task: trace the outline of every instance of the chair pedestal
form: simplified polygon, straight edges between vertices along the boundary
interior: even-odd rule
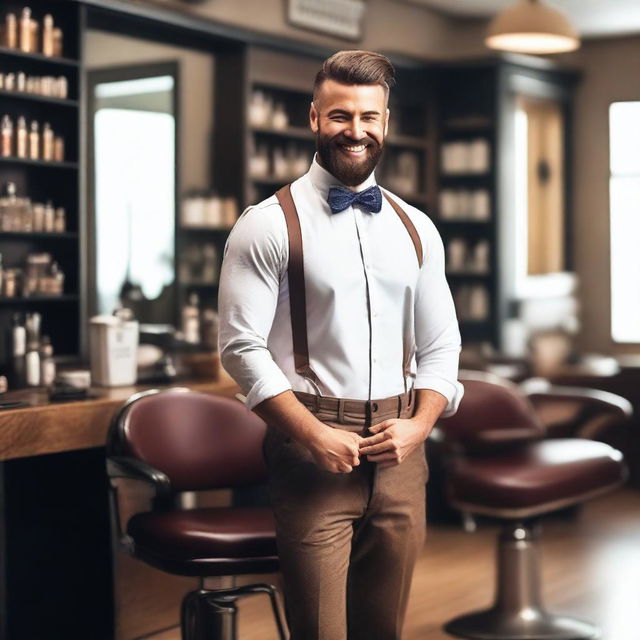
[[[244,596],[262,593],[269,595],[280,640],[286,640],[285,624],[278,606],[275,587],[265,584],[252,584],[245,586],[214,590],[203,588],[188,593],[183,600],[182,605],[181,620],[182,640],[237,640],[237,612],[236,601]]]
[[[537,530],[522,523],[507,523],[499,537],[497,554],[498,558],[496,600],[493,607],[485,611],[476,612],[456,618],[445,625],[445,631],[450,634],[473,640],[594,640],[600,637],[599,631],[594,626],[582,621],[547,613],[542,605],[540,582],[540,555],[537,539]]]

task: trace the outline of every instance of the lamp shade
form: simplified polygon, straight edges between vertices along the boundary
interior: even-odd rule
[[[519,0],[517,4],[502,11],[492,20],[488,28],[485,44],[490,48],[513,52],[539,54],[557,53],[571,51],[577,49],[580,44],[578,33],[562,13],[541,0]]]

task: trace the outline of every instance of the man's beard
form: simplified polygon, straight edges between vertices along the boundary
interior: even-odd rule
[[[323,135],[319,127],[316,137],[316,146],[321,165],[330,173],[343,184],[347,186],[356,186],[364,182],[375,168],[379,161],[384,146],[369,136],[357,141],[347,138],[342,133],[331,138]],[[345,153],[340,150],[339,145],[351,145],[366,144],[365,157],[361,159],[356,158],[350,159]]]

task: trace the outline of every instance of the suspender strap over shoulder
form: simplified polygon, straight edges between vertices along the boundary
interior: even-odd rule
[[[387,193],[383,191],[384,196],[400,218],[408,232],[414,246],[419,266],[421,267],[423,263],[423,254],[422,245],[417,230],[407,215],[394,199],[390,197]]]
[[[306,292],[304,274],[303,248],[301,230],[298,214],[290,190],[290,185],[286,185],[280,189],[275,194],[284,213],[287,227],[289,244],[288,281],[294,357],[295,368],[297,373],[310,379],[318,385],[318,378],[311,368],[309,360],[306,302]]]

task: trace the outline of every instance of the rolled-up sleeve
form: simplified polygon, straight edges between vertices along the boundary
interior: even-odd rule
[[[263,401],[291,388],[290,382],[273,359],[267,345],[268,337],[273,323],[278,299],[280,280],[286,270],[287,253],[286,228],[281,210],[277,204],[247,209],[238,220],[226,242],[218,292],[219,330],[218,345],[222,366],[238,384],[246,396],[246,405],[250,410]]]
[[[416,360],[417,370],[414,385],[416,389],[430,389],[438,392],[446,398],[448,403],[442,415],[444,417],[452,415],[456,412],[464,392],[463,386],[457,381],[461,339],[452,296],[445,277],[444,247],[441,238],[432,223],[428,221],[426,232],[422,237],[425,250],[425,258],[419,274],[415,297],[415,320]]]

